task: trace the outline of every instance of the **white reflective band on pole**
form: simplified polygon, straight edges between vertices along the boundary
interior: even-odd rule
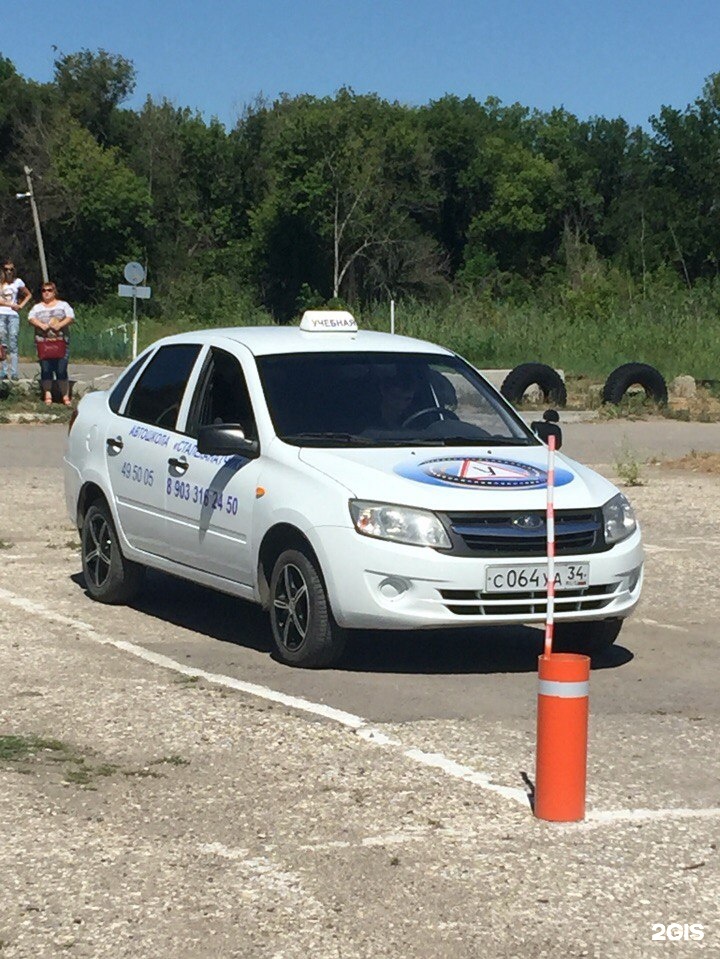
[[[576,698],[587,697],[589,694],[589,682],[569,682],[545,680],[539,680],[538,694],[563,698]]]

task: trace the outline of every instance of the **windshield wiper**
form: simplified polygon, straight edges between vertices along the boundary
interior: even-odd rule
[[[466,446],[470,445],[475,446],[522,446],[537,445],[527,438],[510,438],[502,436],[470,437],[466,436],[447,436],[439,437],[436,441],[438,445],[455,446]]]
[[[322,446],[326,443],[332,444],[335,443],[352,444],[365,446],[369,445],[373,445],[373,441],[358,435],[345,432],[321,431],[308,431],[281,435],[280,439],[286,442],[292,443],[306,441],[322,441]]]

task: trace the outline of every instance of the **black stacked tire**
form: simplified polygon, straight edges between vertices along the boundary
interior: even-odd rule
[[[514,403],[520,402],[524,394],[529,387],[535,385],[542,391],[544,400],[557,406],[565,406],[567,401],[567,394],[565,384],[557,372],[550,366],[539,363],[527,363],[519,365],[512,369],[503,382],[500,391],[505,398]]]
[[[667,386],[665,380],[659,371],[650,365],[639,363],[626,363],[615,369],[608,377],[604,386],[602,398],[604,403],[619,404],[629,389],[634,386],[640,386],[644,391],[647,398],[661,405],[667,404],[668,396]]]

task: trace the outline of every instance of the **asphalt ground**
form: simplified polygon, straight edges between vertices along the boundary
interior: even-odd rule
[[[718,836],[720,825],[719,728],[720,513],[717,476],[643,465],[645,485],[627,491],[639,512],[648,551],[644,600],[613,650],[594,660],[591,678],[587,817],[583,823],[559,825],[533,819],[527,795],[534,778],[536,667],[542,632],[530,628],[358,636],[342,668],[319,672],[290,670],[271,659],[267,620],[257,608],[162,575],[150,575],[143,595],[129,609],[96,605],[84,593],[75,532],[65,515],[60,461],[64,427],[0,426],[0,668],[3,678],[0,735],[59,740],[63,748],[33,748],[23,759],[0,754],[0,873],[3,879],[0,939],[2,956],[197,956],[446,957],[720,955]],[[720,450],[720,425],[661,422],[567,424],[565,450],[613,477],[618,455],[677,457],[693,449]]]

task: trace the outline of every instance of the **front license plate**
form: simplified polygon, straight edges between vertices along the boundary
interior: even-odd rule
[[[486,576],[485,593],[519,593],[537,591],[545,591],[547,587],[547,566],[492,566],[487,569]],[[585,563],[580,564],[558,563],[555,567],[555,590],[558,591],[587,588],[589,579],[589,564]]]

